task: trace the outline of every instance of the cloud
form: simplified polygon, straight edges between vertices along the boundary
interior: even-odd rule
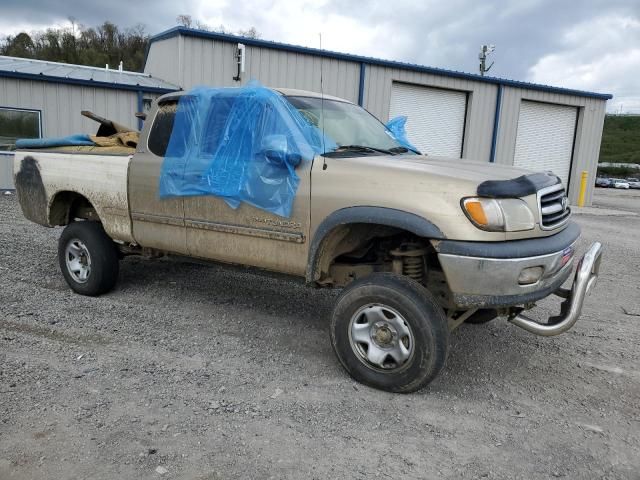
[[[146,25],[152,34],[175,25],[175,19],[178,14],[183,13],[171,0],[142,0],[138,1],[120,0],[113,0],[106,2],[88,2],[84,0],[2,0],[2,14],[0,18],[0,32],[5,35],[15,34],[24,31],[28,32],[51,26],[57,27],[69,25],[68,17],[74,17],[76,22],[88,26],[96,26],[106,21],[111,21],[122,27],[128,27],[141,23]],[[185,3],[185,8],[189,8],[189,4],[195,1],[190,0]]]
[[[559,84],[572,88],[587,90],[597,90],[615,94],[614,99],[608,102],[608,111],[640,112],[640,36],[640,19],[613,15],[596,18],[581,23],[568,30],[564,35],[562,47],[557,51],[543,56],[529,69],[528,80],[538,83]]]
[[[178,4],[169,0],[113,0],[88,6],[86,0],[3,0],[0,32],[13,33],[32,25],[36,28],[51,24],[64,24],[69,14],[85,25],[97,25],[108,19],[123,27],[143,23],[152,35],[174,26],[177,14],[190,14],[193,18],[214,27],[222,25],[233,31],[254,26],[264,39],[312,47],[319,47],[318,33],[322,32],[322,45],[325,49],[471,72],[478,72],[478,53],[481,44],[496,44],[496,50],[490,60],[495,61],[490,75],[615,94],[616,99],[609,104],[613,110],[622,101],[626,110],[640,111],[637,99],[640,94],[640,84],[633,84],[638,75],[636,46],[640,45],[637,24],[640,20],[640,7],[636,0],[517,0],[446,0],[377,0],[246,0],[240,3],[229,0],[186,0]]]

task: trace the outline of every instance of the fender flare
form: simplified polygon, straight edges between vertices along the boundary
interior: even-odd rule
[[[332,213],[321,222],[314,235],[309,250],[306,277],[307,282],[313,282],[316,272],[323,242],[334,229],[340,226],[351,224],[372,224],[398,228],[413,233],[418,236],[431,239],[446,239],[446,237],[438,227],[427,219],[415,214],[392,208],[368,206],[355,206],[341,209]]]

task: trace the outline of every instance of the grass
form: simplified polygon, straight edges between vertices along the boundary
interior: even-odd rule
[[[640,115],[636,116],[618,115],[607,115],[605,118],[601,147],[600,151],[599,162],[632,163],[640,163]]]

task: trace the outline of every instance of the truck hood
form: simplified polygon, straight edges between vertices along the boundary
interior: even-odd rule
[[[536,192],[550,182],[559,182],[556,176],[542,173],[535,173],[525,169],[479,161],[416,155],[341,157],[326,157],[328,168],[320,170],[314,181],[314,195],[316,199],[320,218],[340,208],[359,205],[385,207],[412,213],[427,219],[441,230],[447,238],[478,241],[499,241],[549,235],[555,232],[541,230],[538,226],[533,230],[514,232],[489,232],[478,229],[466,217],[460,206],[461,199],[477,195],[498,198],[522,198],[537,217],[538,208]]]
[[[393,156],[367,156],[351,158],[348,161],[354,161],[364,166],[368,164],[374,168],[382,168],[394,170],[402,170],[419,174],[426,174],[432,177],[440,177],[448,179],[453,179],[467,183],[479,184],[489,180],[508,180],[532,173],[530,170],[511,166],[472,160],[406,154]]]

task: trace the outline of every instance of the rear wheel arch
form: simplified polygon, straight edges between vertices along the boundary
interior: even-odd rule
[[[340,249],[348,235],[371,235],[371,228],[379,228],[381,232],[387,229],[397,233],[406,232],[425,239],[442,239],[446,238],[442,232],[435,224],[424,218],[412,213],[385,207],[357,206],[337,210],[324,219],[317,229],[310,245],[306,275],[307,282],[314,282],[321,278],[322,272],[327,270],[332,261],[345,252]],[[360,229],[360,233],[354,232],[355,228]]]
[[[97,211],[89,200],[82,194],[72,191],[60,191],[55,194],[50,201],[48,215],[48,223],[53,226],[67,225],[77,218],[94,221],[100,221]]]

